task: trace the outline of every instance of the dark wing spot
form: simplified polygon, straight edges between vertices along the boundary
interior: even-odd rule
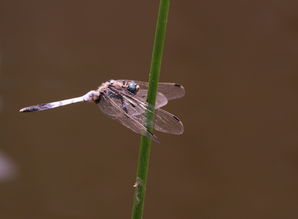
[[[148,133],[153,136],[154,134],[148,129],[147,128]]]
[[[173,114],[173,118],[179,122],[180,122],[180,119],[178,118],[174,115]]]
[[[130,102],[130,105],[135,108],[136,106],[136,105]]]
[[[153,141],[158,142],[156,143],[160,143],[160,142],[156,136],[157,135],[154,135],[151,131],[147,129],[147,131],[150,135]]]
[[[178,87],[182,87],[181,86],[180,84],[174,84],[174,86]]]

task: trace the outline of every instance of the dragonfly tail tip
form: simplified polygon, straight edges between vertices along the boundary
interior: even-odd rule
[[[39,111],[35,108],[30,107],[26,107],[21,109],[18,111],[22,113],[25,112],[32,112]]]

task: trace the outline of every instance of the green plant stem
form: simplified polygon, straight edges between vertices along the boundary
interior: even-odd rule
[[[170,0],[160,0],[158,16],[154,42],[152,56],[150,71],[149,76],[149,85],[147,97],[147,101],[154,109],[159,79],[162,60],[163,54],[164,43],[166,34],[166,30],[167,20],[169,10]],[[132,219],[141,219],[143,215],[145,192],[146,192],[147,178],[148,173],[150,156],[151,146],[151,139],[146,137],[142,136],[140,146],[138,161],[136,182],[134,186],[135,187],[133,204],[132,215]],[[152,124],[154,117],[154,113],[147,113],[147,124]],[[152,126],[147,125],[147,127],[150,131],[154,130]]]

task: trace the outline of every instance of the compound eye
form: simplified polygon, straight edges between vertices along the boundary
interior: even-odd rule
[[[136,82],[132,81],[128,83],[128,85],[127,90],[132,93],[135,94],[138,92],[139,88],[139,86]]]

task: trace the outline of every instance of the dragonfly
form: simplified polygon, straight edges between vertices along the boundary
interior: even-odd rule
[[[185,95],[185,90],[182,85],[175,83],[159,83],[158,85],[155,108],[147,102],[148,82],[132,80],[110,80],[103,83],[95,90],[91,90],[82,96],[69,99],[36,105],[26,107],[19,110],[21,112],[34,112],[46,110],[75,103],[84,102],[92,102],[96,104],[105,115],[121,123],[122,125],[139,134],[151,138],[154,142],[159,142],[158,138],[148,127],[152,127],[157,131],[165,133],[179,135],[184,132],[183,124],[178,117],[160,108],[167,104],[169,100],[180,98]],[[149,123],[147,117],[150,113],[154,115],[152,123]]]

